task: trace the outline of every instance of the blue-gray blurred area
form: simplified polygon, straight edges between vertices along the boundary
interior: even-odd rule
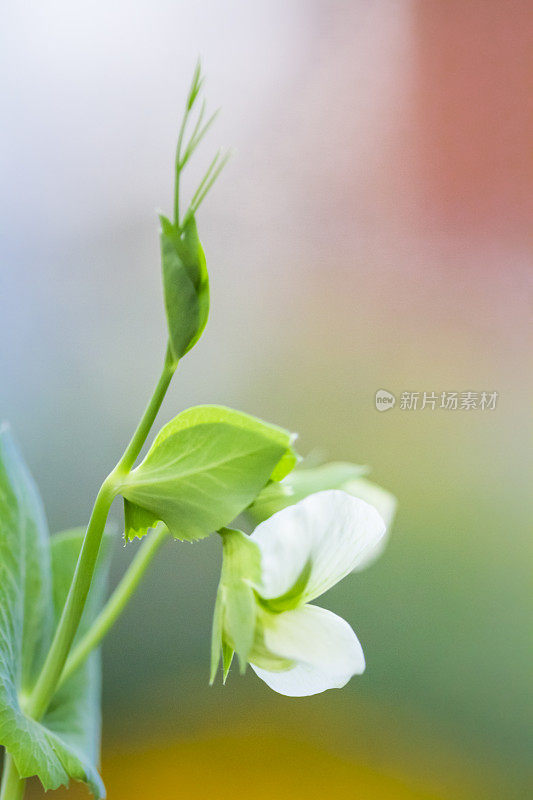
[[[235,147],[235,155],[198,215],[212,286],[212,309],[205,336],[179,367],[158,424],[191,404],[225,403],[298,431],[300,452],[373,465],[374,477],[398,496],[400,509],[389,548],[379,564],[335,588],[323,602],[349,620],[364,644],[368,671],[343,691],[297,702],[273,695],[252,675],[231,674],[227,687],[207,688],[210,624],[220,562],[219,542],[168,544],[104,648],[106,750],[137,746],[136,764],[144,764],[143,743],[178,740],[189,746],[207,731],[245,737],[269,732],[279,741],[304,741],[401,783],[406,792],[366,788],[369,797],[525,798],[528,790],[530,662],[530,460],[527,445],[532,385],[528,376],[530,180],[526,169],[526,72],[531,5],[526,1],[394,0],[279,0],[31,2],[4,0],[0,36],[1,130],[0,416],[9,418],[43,494],[52,531],[84,523],[97,489],[122,452],[158,377],[165,346],[156,212],[171,210],[173,155],[181,110],[196,58],[202,58],[208,104],[223,109],[185,183],[189,193],[218,145]],[[380,387],[392,391],[498,391],[495,411],[375,411],[373,395]],[[114,583],[137,546],[116,546]],[[139,797],[151,783],[139,773]],[[121,526],[119,502],[111,513]],[[132,796],[117,788],[110,797]]]

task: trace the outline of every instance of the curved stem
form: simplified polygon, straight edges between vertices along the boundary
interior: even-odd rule
[[[4,759],[4,766],[0,791],[0,800],[22,800],[24,793],[26,780],[20,778],[12,757],[6,751]]]
[[[98,646],[120,615],[135,591],[154,556],[161,546],[170,536],[169,532],[165,525],[161,523],[144,540],[138,552],[105,606],[83,638],[79,642],[68,657],[58,685],[62,685],[86,659],[92,650]]]
[[[113,472],[117,473],[126,473],[130,471],[141,450],[155,419],[170,384],[178,363],[173,357],[169,342],[167,349],[163,369],[151,399],[124,453]]]
[[[87,596],[91,583],[105,525],[110,507],[119,489],[121,480],[131,469],[140,452],[161,405],[177,365],[171,354],[170,345],[168,345],[162,373],[152,397],[131,440],[118,464],[103,483],[98,493],[89,522],[65,605],[48,654],[36,684],[29,698],[26,709],[27,714],[38,721],[43,716],[55,692],[66,662],[84,609]]]
[[[112,472],[102,485],[98,493],[84,539],[70,588],[56,632],[46,659],[36,684],[27,703],[26,711],[32,718],[39,720],[45,712],[54,694],[83,612],[87,595],[90,587],[108,513],[116,493]]]

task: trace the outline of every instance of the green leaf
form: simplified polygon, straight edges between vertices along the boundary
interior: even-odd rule
[[[51,589],[51,573],[47,523],[39,493],[29,472],[19,453],[8,426],[4,424],[0,429],[0,608],[9,603],[14,612],[12,636],[18,639],[17,645],[20,649],[19,684],[21,691],[27,691],[31,688],[51,637],[53,622],[52,611],[49,600]],[[9,596],[11,590],[19,595],[18,602],[13,605],[13,597]]]
[[[215,605],[213,625],[211,669],[211,684],[214,680],[222,653],[223,659],[224,681],[227,677],[234,650],[237,654],[241,672],[245,671],[249,655],[252,649],[255,635],[257,606],[254,587],[261,579],[261,559],[259,547],[241,531],[224,528],[219,531],[223,541],[223,557],[221,577]]]
[[[294,504],[316,492],[331,489],[343,489],[347,482],[357,479],[368,471],[368,467],[344,462],[334,462],[316,467],[296,469],[278,484],[272,483],[264,488],[250,507],[246,510],[247,514],[256,525],[268,518],[281,509]]]
[[[194,214],[188,214],[182,229],[176,226],[164,216],[160,216],[161,226],[161,247],[163,290],[171,350],[176,361],[183,357],[197,342],[206,326],[209,310],[209,282],[204,252],[199,239]]]
[[[187,540],[199,539],[228,524],[249,505],[266,484],[281,460],[285,470],[295,458],[292,449],[293,437],[287,431],[242,413],[219,406],[199,406],[184,411],[160,431],[143,462],[125,478],[119,490],[125,499],[126,537],[142,536],[158,520],[163,521],[176,538]]]
[[[37,671],[50,644],[53,626],[63,602],[54,599],[65,597],[81,543],[82,533],[77,534],[77,548],[67,570],[69,580],[65,582],[65,570],[58,570],[57,565],[65,563],[63,557],[59,557],[55,537],[50,556],[50,542],[38,493],[8,430],[4,425],[0,433],[0,742],[12,756],[21,777],[38,776],[46,790],[69,784],[70,778],[86,782],[97,797],[104,797],[104,787],[95,767],[98,744],[98,721],[99,715],[97,674],[94,662],[83,667],[62,687],[42,723],[31,719],[23,711]],[[89,599],[88,620],[97,598],[93,592],[94,600]],[[91,668],[91,677],[85,672]]]

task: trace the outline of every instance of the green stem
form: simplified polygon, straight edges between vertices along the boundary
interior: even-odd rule
[[[26,780],[20,778],[12,757],[6,751],[4,759],[4,766],[0,791],[0,800],[22,800],[24,793]]]
[[[102,485],[98,493],[84,539],[70,588],[56,632],[46,659],[36,684],[29,698],[26,708],[26,713],[37,721],[43,716],[54,694],[82,615],[87,595],[90,587],[108,513],[116,493],[112,472]]]
[[[36,684],[30,696],[25,710],[28,715],[37,720],[43,716],[55,692],[66,662],[81,618],[92,579],[105,525],[110,507],[116,495],[122,479],[131,469],[141,450],[158,412],[177,365],[171,354],[169,344],[161,376],[151,399],[131,440],[122,457],[115,468],[105,480],[98,493],[89,522],[65,605],[50,649]]]
[[[115,472],[125,474],[129,472],[133,466],[140,452],[157,415],[176,369],[178,363],[174,358],[171,352],[170,344],[168,344],[163,368],[162,372],[151,399],[122,457],[115,468]]]
[[[92,650],[98,646],[120,615],[135,591],[153,558],[161,546],[169,537],[169,530],[160,522],[153,532],[146,537],[139,550],[114,592],[101,612],[85,635],[79,642],[68,657],[59,682],[60,687],[77,669],[86,659]]]

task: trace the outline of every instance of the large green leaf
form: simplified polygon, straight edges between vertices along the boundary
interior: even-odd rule
[[[191,349],[201,336],[207,322],[209,310],[209,282],[205,257],[198,235],[194,216],[189,214],[181,230],[164,216],[160,216],[161,226],[161,251],[164,298],[171,351],[177,361]]]
[[[163,521],[176,538],[191,540],[199,539],[228,524],[249,505],[271,477],[283,478],[297,461],[292,448],[293,436],[284,430],[242,413],[218,406],[199,406],[183,412],[161,430],[143,462],[125,478],[120,490],[125,499],[126,534],[129,539],[142,535],[159,520]]]
[[[96,758],[99,739],[98,668],[95,655],[60,689],[44,719],[39,723],[24,714],[24,706],[37,670],[51,641],[52,628],[58,617],[74,568],[82,538],[82,531],[53,539],[51,558],[47,528],[37,490],[6,426],[0,430],[0,742],[12,756],[21,777],[37,775],[46,790],[68,784],[70,778],[86,782],[98,798],[106,793],[96,768]],[[94,615],[99,598],[101,581],[99,577],[89,599],[84,625]],[[98,574],[104,576],[105,547],[99,561]]]
[[[2,652],[3,647],[16,648],[17,659],[10,664],[15,670],[12,678],[23,693],[30,689],[52,633],[53,617],[50,601],[51,591],[51,573],[47,522],[37,488],[18,451],[8,426],[4,423],[0,429],[0,610],[9,612],[9,620],[3,621],[8,627],[7,643],[0,639],[0,665],[4,660]]]

